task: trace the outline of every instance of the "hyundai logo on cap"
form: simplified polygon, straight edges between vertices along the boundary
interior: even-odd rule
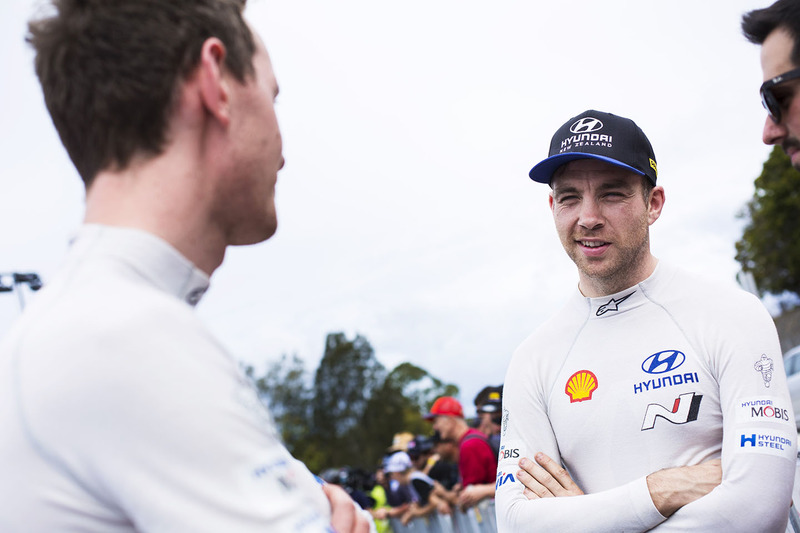
[[[572,133],[588,133],[600,130],[603,126],[603,124],[600,120],[590,117],[586,117],[588,118],[583,118],[577,121],[569,128]]]
[[[644,133],[632,120],[596,110],[588,110],[563,124],[552,138],[548,157],[533,167],[529,173],[530,178],[537,182],[549,184],[554,172],[563,165],[578,159],[595,159],[604,161],[647,177],[652,184],[656,185],[657,171],[655,156],[651,145]]]

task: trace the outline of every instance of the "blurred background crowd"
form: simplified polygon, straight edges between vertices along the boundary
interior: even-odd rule
[[[495,483],[502,417],[502,386],[486,386],[474,399],[477,417],[465,418],[462,404],[453,396],[441,396],[434,401],[424,418],[428,423],[430,431],[416,434],[403,428],[398,428],[379,463],[373,469],[347,466],[325,469],[320,475],[324,481],[342,486],[362,508],[369,510],[375,520],[379,532],[391,531],[390,519],[396,519],[404,525],[419,517],[425,517],[433,514],[450,515],[456,511],[464,511],[487,499],[494,498]]]

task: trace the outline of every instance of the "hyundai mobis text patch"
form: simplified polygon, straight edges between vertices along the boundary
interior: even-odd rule
[[[788,401],[773,397],[760,396],[741,399],[737,402],[736,411],[736,419],[737,423],[757,422],[771,422],[776,425],[794,428],[795,424],[791,416],[790,406]]]

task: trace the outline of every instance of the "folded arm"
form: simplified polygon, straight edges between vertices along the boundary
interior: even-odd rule
[[[721,483],[721,460],[715,459],[697,465],[671,468],[660,470],[651,474],[646,477],[647,488],[653,503],[661,515],[668,517],[682,507],[706,495]],[[541,498],[579,496],[584,494],[565,469],[545,454],[537,453],[534,461],[523,457],[519,464],[521,469],[518,473],[518,479],[525,487],[523,493],[530,500]]]

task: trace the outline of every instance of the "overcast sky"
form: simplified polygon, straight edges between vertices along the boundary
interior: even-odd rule
[[[721,0],[629,1],[618,0],[524,1],[418,0],[398,2],[355,1],[251,0],[246,14],[267,45],[281,89],[277,105],[286,161],[277,185],[279,232],[266,243],[230,250],[197,311],[236,358],[261,368],[285,354],[297,354],[315,371],[328,332],[364,335],[388,369],[407,360],[458,386],[469,414],[474,396],[485,384],[501,384],[513,349],[576,289],[577,275],[556,237],[547,203],[548,187],[529,181],[527,170],[546,155],[552,133],[568,119],[591,107],[631,118],[646,132],[654,147],[667,200],[661,219],[651,228],[653,251],[659,258],[732,285],[738,272],[734,247],[744,223],[736,216],[750,197],[769,150],[760,140],[764,117],[757,93],[761,80],[758,48],[743,39],[739,27],[742,12],[769,5],[770,1]],[[2,136],[0,144],[0,272],[37,271],[46,282],[58,266],[83,216],[83,188],[50,123],[32,67],[32,51],[24,44],[25,25],[38,4],[29,0],[4,0],[0,5]],[[18,297],[0,293],[0,337],[19,313]]]

